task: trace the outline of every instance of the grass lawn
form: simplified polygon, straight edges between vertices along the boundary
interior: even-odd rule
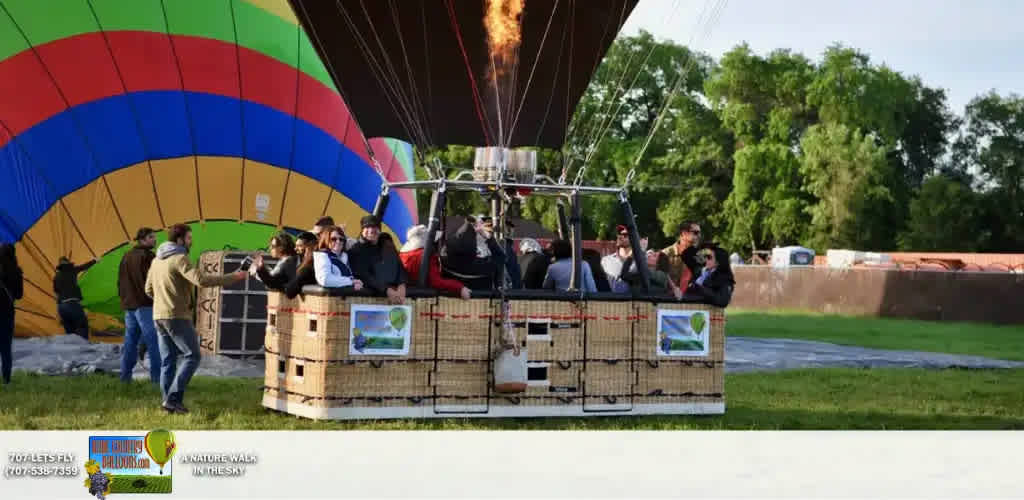
[[[970,323],[920,321],[899,319],[837,316],[802,312],[770,312],[738,310],[728,309],[726,329],[728,336],[801,339],[883,349],[923,351],[982,356],[1000,359],[1024,361],[1024,325],[1004,326]]]
[[[351,429],[382,430],[471,429],[654,429],[1024,429],[1024,370],[995,370],[987,371],[902,369],[815,369],[768,373],[729,374],[726,379],[727,412],[722,416],[674,416],[529,419],[449,419],[347,422],[318,422],[265,410],[260,404],[262,379],[195,377],[185,398],[192,414],[168,416],[158,408],[159,392],[142,381],[123,387],[116,378],[105,375],[74,377],[35,376],[17,372],[11,386],[0,386],[0,430],[150,429],[164,427],[179,430],[232,430]]]

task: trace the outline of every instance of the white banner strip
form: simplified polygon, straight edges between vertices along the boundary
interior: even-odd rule
[[[891,498],[1018,497],[1024,495],[1024,483],[1019,478],[1024,432],[697,432],[619,431],[615,432],[413,431],[308,432],[174,431],[175,451],[169,469],[172,494],[112,494],[110,498],[415,498],[742,497]],[[143,467],[153,456],[131,444],[149,431],[105,431],[99,432],[17,431],[0,433],[0,461],[5,465],[0,484],[0,499],[89,498],[83,468],[90,455],[90,437],[94,438],[93,452],[133,455],[135,459],[101,460],[108,465]],[[151,487],[164,479],[147,476],[135,483]],[[154,438],[150,446],[167,444]]]

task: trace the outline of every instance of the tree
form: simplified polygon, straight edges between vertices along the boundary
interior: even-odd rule
[[[867,136],[842,124],[829,124],[812,126],[802,140],[803,155],[800,170],[804,177],[804,189],[818,200],[806,210],[811,216],[809,232],[811,246],[819,251],[835,248],[879,248],[878,243],[892,237],[886,233],[892,230],[869,215],[872,209],[890,205],[893,200],[889,189],[885,183],[890,173],[885,151]]]
[[[994,236],[996,245],[1004,249],[1019,249],[1024,247],[1024,98],[1015,94],[1001,96],[993,91],[977,97],[967,105],[965,113],[965,129],[958,139],[955,147],[957,160],[962,162],[961,170],[977,170],[981,175],[984,190],[999,209],[995,215],[1000,227],[999,235]]]
[[[983,214],[979,196],[971,190],[970,186],[954,178],[942,175],[937,175],[925,180],[916,198],[912,199],[909,210],[910,216],[907,230],[898,237],[901,249],[911,251],[950,251],[975,252],[984,249],[991,235],[991,230],[980,223]]]

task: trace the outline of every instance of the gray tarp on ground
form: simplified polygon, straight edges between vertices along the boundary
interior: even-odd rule
[[[818,342],[782,339],[766,339],[742,337],[728,337],[726,344],[726,372],[766,371],[805,368],[834,367],[876,367],[931,368],[936,369],[953,367],[976,368],[1024,368],[1024,362],[997,360],[983,357],[907,351],[880,350]],[[75,335],[14,340],[13,350],[15,369],[54,375],[71,375],[99,372],[116,373],[120,371],[120,345],[99,343],[91,344]],[[240,360],[219,356],[204,356],[197,375],[213,376],[264,377],[263,359]],[[146,379],[149,373],[141,362],[136,367],[132,377]]]

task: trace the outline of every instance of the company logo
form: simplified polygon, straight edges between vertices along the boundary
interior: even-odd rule
[[[108,495],[122,493],[138,493],[149,494],[172,493],[172,458],[177,449],[174,434],[167,430],[153,430],[144,436],[89,436],[89,460],[85,463],[86,477],[84,484],[90,495],[102,500]]]

